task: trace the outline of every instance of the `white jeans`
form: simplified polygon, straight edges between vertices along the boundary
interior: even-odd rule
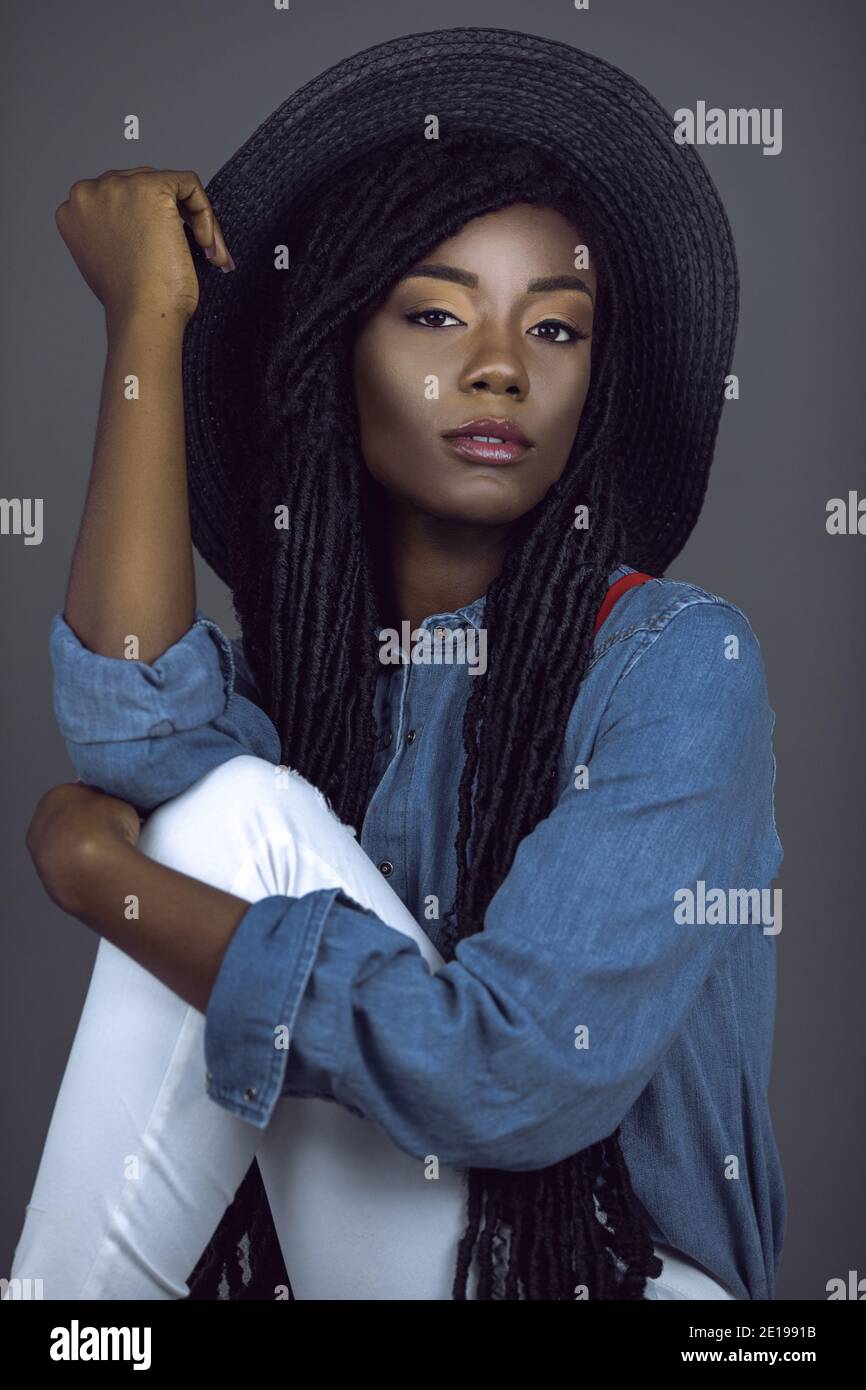
[[[42,1298],[59,1300],[182,1299],[189,1293],[186,1281],[253,1160],[257,1157],[295,1297],[300,1300],[450,1300],[457,1244],[465,1224],[465,1178],[442,1167],[437,1181],[424,1178],[424,1166],[395,1146],[382,1131],[331,1101],[283,1096],[264,1131],[212,1103],[205,1092],[204,1016],[103,938],[57,1099],[11,1272],[12,1280],[41,1280]],[[413,937],[433,971],[443,959],[349,830],[336,819],[318,791],[296,773],[243,754],[218,767],[146,818],[139,848],[152,859],[252,902],[274,894],[298,895],[337,884],[389,925]],[[658,1280],[647,1282],[648,1298],[728,1299],[732,1295],[669,1247],[656,1247],[666,1267]],[[478,1278],[473,1264],[467,1294],[474,1298]]]

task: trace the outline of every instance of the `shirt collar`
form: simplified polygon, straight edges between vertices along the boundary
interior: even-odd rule
[[[420,624],[421,629],[429,629],[435,625],[453,627],[467,625],[480,629],[482,624],[486,601],[486,593],[453,612],[441,612],[428,615]],[[633,569],[630,565],[622,564],[612,571],[608,578],[609,585]],[[385,629],[380,625],[375,625],[373,634],[378,638]]]
[[[419,625],[421,629],[428,630],[436,626],[443,626],[457,628],[466,625],[480,629],[482,623],[486,600],[486,593],[470,603],[454,611],[434,613],[425,617]],[[373,630],[377,640],[385,629],[377,624]]]

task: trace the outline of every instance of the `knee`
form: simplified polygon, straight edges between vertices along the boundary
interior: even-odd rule
[[[189,788],[151,812],[142,829],[139,846],[144,853],[166,865],[213,882],[230,877],[259,850],[267,860],[275,846],[285,848],[292,860],[300,842],[322,843],[326,832],[341,824],[319,790],[296,771],[249,754],[241,754],[210,770]],[[342,827],[344,831],[355,834],[353,827]]]

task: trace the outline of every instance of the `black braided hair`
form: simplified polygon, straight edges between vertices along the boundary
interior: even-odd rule
[[[633,351],[628,323],[616,320],[616,287],[604,274],[604,240],[592,227],[592,187],[580,191],[541,150],[465,128],[440,141],[399,141],[375,158],[355,157],[340,176],[311,193],[297,222],[289,273],[275,275],[274,294],[256,309],[272,323],[271,347],[250,429],[250,465],[243,470],[230,558],[235,610],[264,705],[281,735],[283,761],[321,788],[340,819],[360,828],[371,794],[375,731],[372,712],[379,662],[374,635],[382,592],[375,532],[383,523],[382,495],[364,466],[351,372],[351,349],[361,313],[380,301],[403,272],[471,218],[521,201],[552,206],[568,217],[589,245],[599,282],[591,386],[564,475],[518,524],[505,563],[486,593],[488,668],[473,681],[464,716],[465,764],[459,788],[458,878],[455,899],[445,917],[449,956],[460,939],[483,930],[486,907],[506,876],[520,842],[556,804],[558,761],[567,721],[587,665],[596,618],[610,572],[627,557],[616,497],[618,463],[617,420],[634,404],[616,398],[617,340]],[[619,1143],[619,1129],[590,1147],[539,1171],[468,1171],[468,1222],[457,1253],[452,1297],[465,1300],[472,1255],[477,1251],[478,1299],[573,1299],[582,1285],[591,1299],[643,1299],[646,1279],[662,1272]],[[270,1297],[285,1277],[267,1204],[255,1163],[191,1277],[191,1297]],[[575,507],[589,505],[590,528],[574,528]],[[275,507],[288,506],[289,528],[274,527]]]

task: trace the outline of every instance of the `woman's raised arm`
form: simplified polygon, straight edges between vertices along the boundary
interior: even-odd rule
[[[183,331],[198,302],[198,279],[183,226],[186,222],[196,242],[222,270],[234,267],[202,182],[194,172],[139,167],[77,181],[55,213],[57,226],[85,281],[106,309],[107,353],[92,470],[65,601],[65,618],[85,646],[104,656],[133,658],[150,663],[181,637],[194,620],[196,595],[188,508],[181,366]]]

